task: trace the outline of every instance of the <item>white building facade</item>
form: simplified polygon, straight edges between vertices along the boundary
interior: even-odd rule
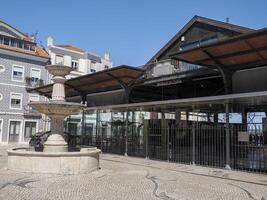
[[[47,41],[47,50],[50,56],[51,62],[51,64],[61,64],[72,67],[73,71],[71,73],[67,78],[74,78],[83,75],[92,73],[111,68],[112,66],[112,62],[110,58],[110,54],[106,52],[102,58],[98,55],[94,54],[73,46],[69,45],[55,45],[52,37],[49,37]]]

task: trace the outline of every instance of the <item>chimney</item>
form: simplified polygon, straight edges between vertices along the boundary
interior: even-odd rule
[[[47,46],[53,46],[53,39],[50,35],[47,40]]]
[[[104,59],[106,60],[110,60],[110,53],[106,52],[104,55]]]
[[[229,17],[226,17],[226,23],[229,23],[230,19]]]

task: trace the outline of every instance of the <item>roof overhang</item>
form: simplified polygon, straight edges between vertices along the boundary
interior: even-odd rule
[[[216,42],[205,45],[199,45],[198,47],[187,50],[174,52],[168,55],[173,59],[175,59],[189,63],[208,67],[213,68],[224,67],[225,69],[234,70],[244,69],[256,67],[263,66],[267,64],[267,28],[266,28],[255,31],[253,31],[241,35],[226,39],[223,39]]]
[[[267,104],[267,91],[262,91],[256,92],[243,93],[223,95],[213,96],[198,97],[192,98],[178,99],[159,101],[146,102],[126,104],[115,105],[103,106],[90,107],[86,108],[87,111],[102,110],[128,110],[135,111],[133,110],[140,111],[153,111],[157,112],[164,111],[173,111],[178,109],[185,110],[194,108],[196,110],[205,111],[203,110],[210,111],[214,110],[219,112],[218,107],[224,108],[225,103],[234,104],[239,105],[237,106],[244,105],[250,107],[265,106],[265,111]],[[224,110],[221,111],[224,112]]]
[[[144,70],[142,69],[124,65],[120,66],[101,71],[95,73],[89,74],[75,78],[70,79],[65,82],[65,92],[66,98],[70,97],[79,96],[83,96],[89,94],[102,92],[115,90],[123,88],[123,84],[125,86],[132,84],[144,74]],[[53,84],[43,86],[39,87],[30,89],[27,91],[34,93],[38,93],[51,99]]]

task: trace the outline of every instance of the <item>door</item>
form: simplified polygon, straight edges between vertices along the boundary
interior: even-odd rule
[[[27,143],[34,134],[35,136],[35,134],[37,131],[37,122],[30,121],[26,121],[25,123],[24,134],[24,141],[27,141]]]
[[[1,139],[2,135],[2,126],[3,122],[2,121],[4,120],[0,119],[0,141],[2,141],[2,137]]]
[[[21,130],[21,122],[19,121],[10,121],[9,136],[9,142],[18,142],[19,140],[19,134]]]

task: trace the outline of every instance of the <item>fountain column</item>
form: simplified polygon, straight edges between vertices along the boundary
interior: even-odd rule
[[[65,102],[65,88],[64,84],[66,79],[65,80],[65,76],[69,74],[71,70],[71,68],[67,66],[59,65],[49,65],[45,68],[47,68],[49,73],[53,75],[52,79],[54,83],[53,85],[52,98],[51,100],[44,102],[32,102],[28,104],[38,111],[46,115],[50,118],[51,122],[51,134],[48,138],[44,145],[44,152],[67,152],[68,148],[67,144],[64,139],[64,118],[72,114],[80,112],[85,106],[79,103]]]
[[[65,81],[65,77],[63,77],[58,75],[56,76],[55,76],[51,79],[54,81],[52,95],[52,100],[57,101],[65,101],[65,89],[64,85]]]
[[[62,112],[63,113],[57,112],[57,115],[53,110],[49,111],[54,114],[49,114],[50,120],[50,126],[51,134],[48,138],[46,142],[44,144],[44,152],[67,152],[68,150],[67,142],[64,139],[64,118],[69,114]],[[49,73],[53,75],[52,79],[50,79],[54,82],[53,86],[51,103],[52,102],[54,102],[59,105],[57,109],[63,108],[61,107],[63,106],[59,104],[65,102],[65,88],[64,84],[66,80],[65,76],[70,73],[71,69],[71,68],[66,66],[62,66],[50,65],[51,66],[47,66]]]

